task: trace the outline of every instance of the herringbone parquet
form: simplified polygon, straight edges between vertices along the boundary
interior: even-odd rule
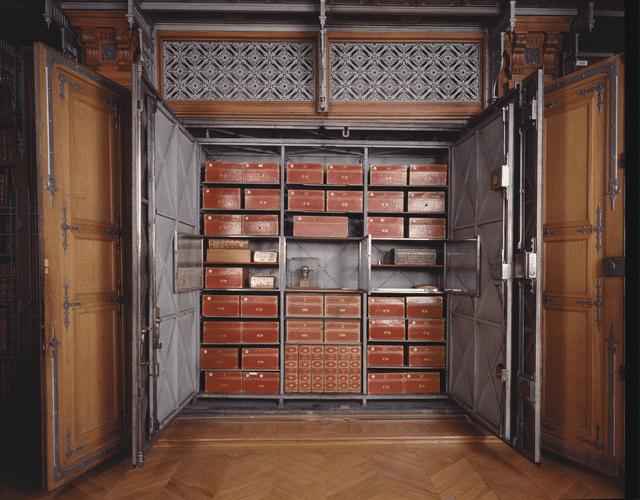
[[[544,456],[540,467],[533,465],[506,445],[466,419],[403,418],[395,421],[323,417],[295,420],[180,422],[169,429],[147,456],[143,467],[132,470],[129,455],[119,455],[52,492],[41,492],[37,486],[23,486],[17,476],[8,486],[0,486],[0,499],[40,498],[45,499],[203,499],[226,500],[270,499],[285,500],[458,500],[516,500],[597,498],[623,498],[625,489],[621,483],[549,456]]]

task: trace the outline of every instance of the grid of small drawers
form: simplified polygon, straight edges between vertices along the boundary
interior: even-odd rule
[[[362,346],[346,345],[298,345],[288,344],[285,349],[285,392],[290,393],[362,393]]]

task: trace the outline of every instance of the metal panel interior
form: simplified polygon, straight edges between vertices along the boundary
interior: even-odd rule
[[[496,113],[453,148],[451,176],[451,238],[480,236],[481,245],[480,250],[479,297],[449,295],[450,311],[449,327],[450,351],[450,392],[461,404],[480,418],[496,433],[501,432],[503,413],[503,396],[501,384],[495,377],[496,366],[505,362],[504,346],[506,342],[503,319],[505,309],[503,283],[492,278],[491,271],[492,265],[503,262],[503,245],[505,230],[503,218],[503,192],[490,190],[490,173],[505,163],[505,128],[502,113]]]

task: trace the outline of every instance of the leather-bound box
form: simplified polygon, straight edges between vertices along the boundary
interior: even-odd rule
[[[324,346],[319,346],[313,345],[315,346],[311,346],[311,360],[314,361],[324,361]]]
[[[326,375],[325,373],[324,380],[323,392],[328,393],[333,393],[338,392],[337,375]]]
[[[203,321],[203,343],[213,343],[217,344],[222,343],[240,343],[242,340],[242,327],[240,322],[234,321]]]
[[[320,393],[324,392],[324,378],[322,374],[317,374],[319,375],[312,375],[311,380],[311,392],[314,393]]]
[[[286,303],[285,312],[286,316],[304,317],[309,316],[314,317],[323,315],[323,294],[290,293],[286,295]]]
[[[279,348],[242,348],[241,361],[242,369],[253,370],[274,370],[279,368]]]
[[[325,192],[321,190],[296,190],[288,190],[288,210],[299,211],[305,211],[322,212],[325,208]]]
[[[244,163],[242,166],[242,183],[265,183],[280,184],[280,164],[276,162],[266,162],[264,163]]]
[[[387,317],[404,318],[405,314],[405,297],[369,297],[368,304],[369,317]]]
[[[299,385],[299,392],[304,393],[310,393],[311,391],[311,375],[309,374],[300,374],[298,383]]]
[[[295,366],[297,370],[298,364],[298,358],[299,346],[297,345],[287,345],[285,348],[285,360],[286,362],[291,361],[295,361]]]
[[[404,348],[400,345],[369,345],[367,349],[367,366],[393,367],[394,366],[404,366]]]
[[[201,349],[201,369],[238,369],[238,348],[211,348],[207,347]]]
[[[338,356],[338,360],[343,360],[348,361],[350,357],[350,348],[347,346],[338,346],[337,350]]]
[[[419,345],[421,346],[411,345],[408,349],[408,362],[410,367],[445,367],[445,347],[440,345]]]
[[[406,315],[410,318],[443,318],[443,296],[414,296],[406,298]]]
[[[435,249],[417,248],[397,248],[392,250],[393,260],[393,264],[398,265],[435,265],[436,263],[437,252]]]
[[[206,252],[207,257],[205,262],[212,263],[251,263],[251,250],[233,249],[207,249]]]
[[[345,294],[327,294],[324,299],[324,315],[328,317],[361,317],[361,295]]]
[[[278,189],[255,189],[245,189],[244,194],[244,208],[248,210],[280,210],[280,199],[281,191]]]
[[[370,185],[407,185],[407,180],[408,178],[406,165],[379,165],[381,166],[372,165],[370,169]]]
[[[249,287],[253,289],[271,289],[275,288],[276,279],[275,276],[268,276],[261,274],[257,274],[250,277],[249,282]]]
[[[354,373],[349,376],[349,393],[362,393],[362,373]]]
[[[238,295],[203,295],[202,300],[202,311],[203,316],[239,316],[240,312],[240,304]]]
[[[329,212],[363,212],[363,191],[328,191],[326,197],[326,210]]]
[[[249,250],[249,240],[245,239],[227,238],[210,238],[208,242],[208,248],[211,249],[236,250]],[[237,216],[236,216],[238,221],[242,220]]]
[[[445,337],[444,319],[415,319],[408,321],[407,336],[407,340],[436,341],[443,341]]]
[[[300,342],[323,343],[323,338],[324,326],[322,320],[306,320],[288,319],[286,325],[286,342]]]
[[[242,215],[241,226],[241,231],[242,235],[267,236],[277,236],[279,233],[279,215],[255,214]]]
[[[446,238],[446,220],[443,218],[422,218],[418,217],[409,219],[409,238],[431,238],[442,239]]]
[[[291,373],[287,374],[285,370],[285,385],[284,389],[285,393],[294,393],[299,392],[299,386],[298,373]]]
[[[293,216],[293,236],[306,237],[310,237],[343,238],[348,237],[348,218],[340,216]]]
[[[349,384],[349,375],[340,375],[339,373],[338,377],[337,388],[337,392],[340,393],[348,393],[350,385]]]
[[[440,374],[437,372],[413,372],[404,374],[404,393],[440,393]]]
[[[409,184],[412,185],[435,186],[443,186],[447,184],[447,165],[411,165],[409,169]]]
[[[205,392],[212,393],[242,393],[242,372],[206,372],[205,377]]]
[[[207,267],[205,270],[205,288],[212,289],[243,289],[249,276],[248,270],[245,268],[208,267]]]
[[[405,340],[406,336],[405,323],[404,319],[369,319],[369,329],[368,338],[371,340]]]
[[[404,193],[399,191],[368,191],[368,206],[367,208],[369,212],[382,212],[399,213],[404,211]]]
[[[363,166],[360,164],[328,164],[327,166],[326,183],[330,185],[363,185]]]
[[[357,366],[361,367],[362,357],[362,347],[360,346],[350,346],[349,349],[349,354],[350,352],[349,358],[351,362],[356,362],[356,361],[360,364]]]
[[[368,373],[367,390],[368,394],[400,394],[404,392],[404,378],[403,373]]]
[[[253,262],[262,263],[278,263],[278,252],[274,251],[253,251]]]
[[[205,182],[228,183],[242,183],[242,163],[227,162],[207,161],[205,165]]]
[[[299,360],[302,364],[303,361],[311,361],[311,346],[309,345],[300,345],[299,348]]]
[[[218,188],[204,187],[202,195],[202,205],[203,209],[214,209],[218,210],[237,209],[241,209],[241,199],[240,188]]]
[[[243,343],[247,343],[256,344],[260,343],[269,344],[275,344],[279,343],[279,329],[280,325],[278,321],[245,321],[240,323],[242,324],[241,338]]]
[[[206,214],[204,217],[204,235],[238,236],[242,234],[242,216],[238,214]]]
[[[278,304],[278,296],[274,295],[242,295],[240,302],[240,315],[244,317],[275,317],[279,315]]]
[[[324,347],[324,357],[325,361],[336,361],[337,363],[338,350],[338,346],[334,346],[326,345]]]
[[[276,394],[280,392],[280,377],[279,373],[271,372],[243,372],[243,392],[251,394]]]
[[[324,338],[326,343],[349,343],[360,342],[360,321],[356,320],[343,320],[339,321],[326,321],[325,326],[325,334]]]
[[[409,192],[407,200],[407,212],[417,212],[432,213],[445,212],[445,195],[444,191],[430,191],[426,192]]]
[[[403,218],[399,217],[368,217],[368,233],[374,238],[404,238],[404,225]]]
[[[323,184],[324,174],[324,165],[321,163],[287,163],[286,179],[288,183],[309,184]]]

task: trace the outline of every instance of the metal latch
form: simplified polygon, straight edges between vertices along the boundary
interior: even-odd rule
[[[517,390],[519,398],[526,402],[530,403],[535,401],[535,386],[534,381],[523,377],[519,375],[518,377]]]
[[[505,165],[491,172],[491,189],[496,190],[510,186],[509,185],[509,167]]]
[[[495,264],[491,266],[490,271],[491,275],[491,279],[496,280],[506,280],[512,277],[512,265],[505,263],[501,263],[499,264]]]
[[[604,277],[625,277],[625,257],[604,257],[602,264],[602,271]]]
[[[509,376],[509,372],[504,365],[497,365],[496,368],[496,377],[499,381],[504,382],[508,381]]]
[[[537,276],[537,254],[533,252],[527,252],[515,255],[515,260],[514,277],[524,279],[535,279]]]

